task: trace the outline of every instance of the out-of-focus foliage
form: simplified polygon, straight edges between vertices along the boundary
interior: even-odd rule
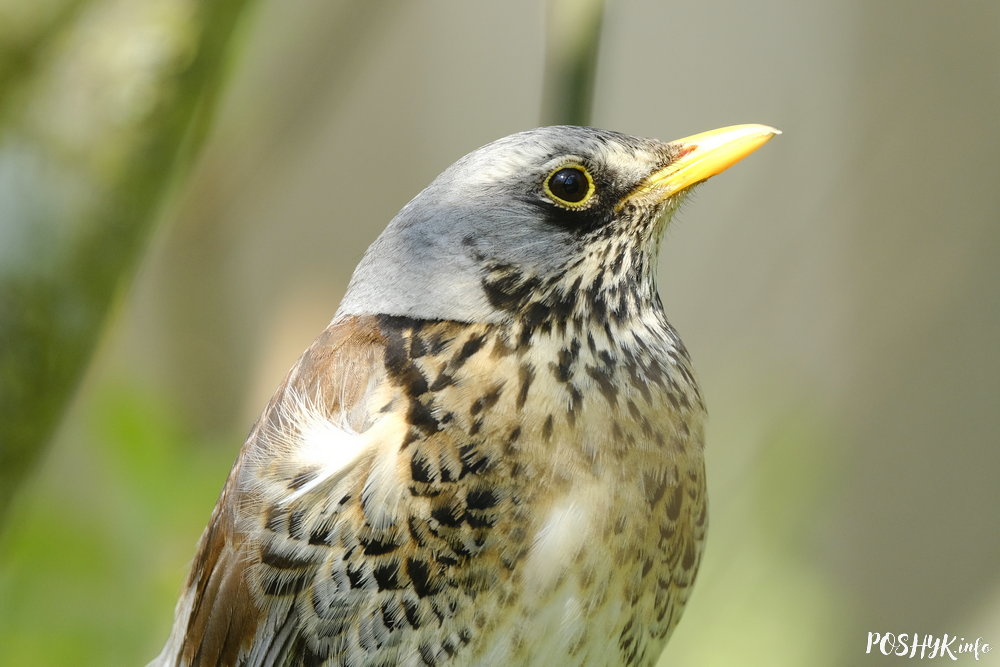
[[[117,289],[128,280],[158,215],[159,202],[202,140],[221,80],[234,25],[247,0],[202,3],[189,0],[74,0],[63,3],[4,3],[0,10],[0,217],[0,522],[10,497],[51,436],[86,365]]]
[[[546,61],[542,118],[544,124],[590,125],[594,88],[604,10],[604,0],[550,0],[547,5]]]
[[[178,591],[177,564],[186,562],[219,490],[218,472],[228,466],[232,455],[223,447],[182,428],[157,397],[136,392],[135,386],[106,386],[91,398],[88,414],[83,417],[89,438],[59,447],[51,454],[63,460],[58,473],[44,477],[27,503],[14,515],[0,543],[0,665],[140,665],[154,656],[150,641],[162,632],[150,619],[167,619]],[[180,541],[157,539],[157,533],[185,535]]]

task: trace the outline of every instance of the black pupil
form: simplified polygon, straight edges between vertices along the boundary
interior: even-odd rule
[[[549,187],[553,195],[565,201],[573,203],[580,202],[588,192],[588,182],[584,173],[579,168],[566,168],[558,171],[551,176],[549,182]]]

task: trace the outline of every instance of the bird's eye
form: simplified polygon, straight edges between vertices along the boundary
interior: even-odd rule
[[[568,208],[579,208],[587,204],[594,194],[595,188],[593,180],[588,171],[582,167],[573,165],[561,167],[553,171],[546,179],[544,185],[545,192],[556,204]]]

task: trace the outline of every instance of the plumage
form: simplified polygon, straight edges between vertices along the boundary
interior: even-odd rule
[[[159,665],[289,665],[652,664],[680,616],[699,562],[706,526],[702,401],[685,348],[665,317],[654,283],[655,260],[665,217],[679,199],[654,192],[652,177],[683,162],[697,145],[638,139],[591,128],[538,129],[500,140],[460,160],[402,210],[362,260],[335,319],[292,368],[245,442],[203,536]],[[559,176],[592,189],[581,207],[548,191],[552,173],[578,167],[587,171]]]

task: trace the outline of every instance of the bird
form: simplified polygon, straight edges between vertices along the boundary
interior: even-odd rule
[[[691,188],[736,163],[781,132],[764,124],[729,126],[668,142],[588,127],[556,126],[527,130],[495,141],[457,160],[400,210],[360,259],[332,321],[292,367],[242,446],[199,543],[166,645],[151,665],[652,665],[685,608],[701,558],[707,523],[704,441],[705,407],[687,350],[666,317],[656,284],[657,258],[665,226]]]

